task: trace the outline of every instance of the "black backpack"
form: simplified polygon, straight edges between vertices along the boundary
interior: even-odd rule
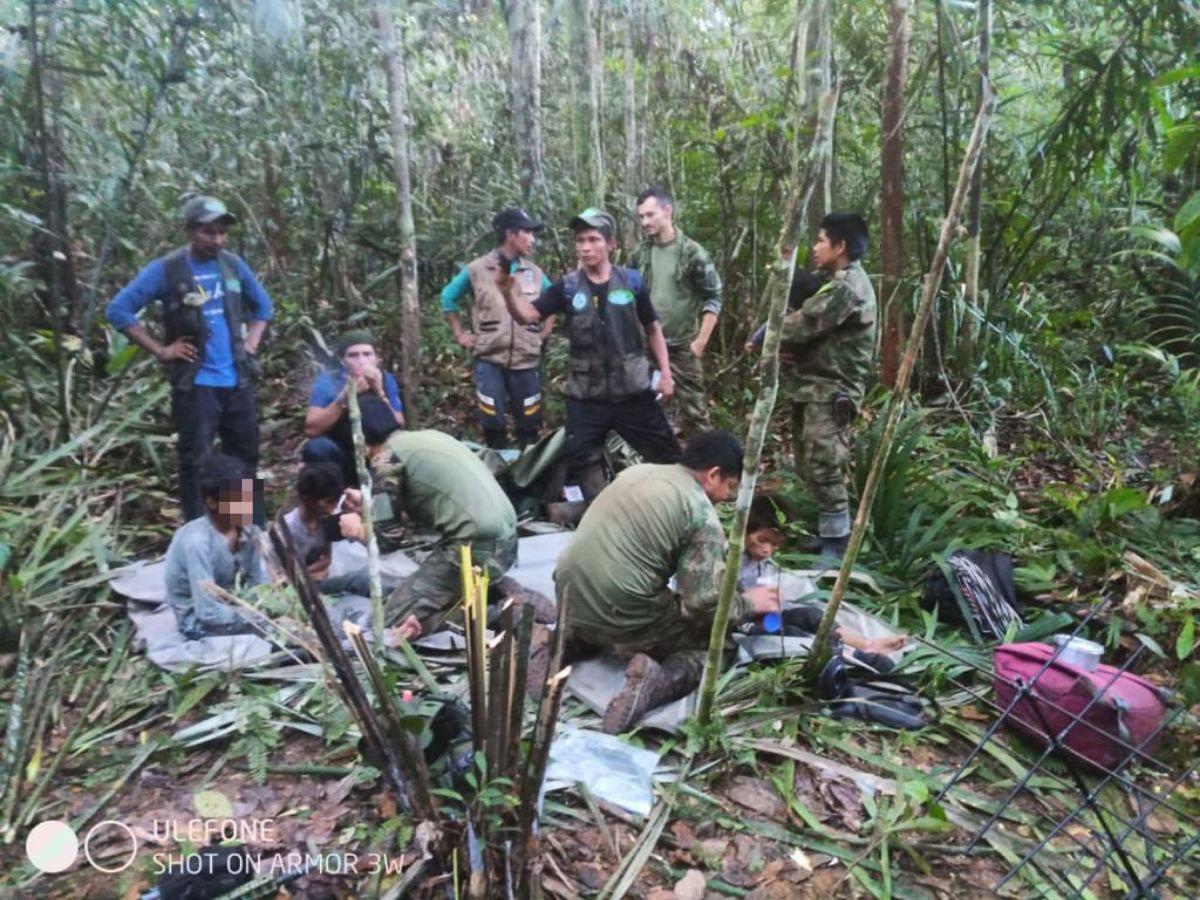
[[[1017,598],[1011,556],[1001,552],[985,550],[956,550],[948,555],[935,557],[937,566],[928,576],[921,604],[928,611],[936,611],[940,621],[967,627],[975,641],[979,643],[1002,639],[1013,625],[1023,629],[1022,608]]]

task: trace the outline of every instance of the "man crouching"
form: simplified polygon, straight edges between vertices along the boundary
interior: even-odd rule
[[[634,466],[620,474],[595,500],[582,519],[574,539],[559,560],[554,576],[558,598],[569,595],[567,640],[571,657],[609,648],[630,657],[623,689],[611,700],[604,714],[603,729],[610,734],[626,731],[655,708],[687,695],[699,684],[727,553],[727,541],[713,504],[730,499],[737,490],[743,464],[743,452],[734,435],[724,431],[708,431],[693,437],[678,464]],[[753,586],[734,597],[731,622],[779,609],[776,589]]]

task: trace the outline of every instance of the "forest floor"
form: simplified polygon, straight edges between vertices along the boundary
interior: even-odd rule
[[[940,701],[933,724],[914,733],[823,717],[789,665],[753,669],[723,687],[719,735],[636,735],[633,742],[658,750],[668,768],[692,761],[654,850],[637,873],[630,896],[658,899],[732,896],[763,898],[855,896],[968,897],[988,895],[1013,870],[1012,895],[1066,896],[1085,882],[1099,857],[1109,865],[1085,887],[1091,897],[1119,896],[1127,890],[1105,844],[1104,821],[1085,809],[1056,831],[1055,824],[1083,805],[1069,770],[1053,758],[1029,773],[1038,752],[1004,732],[987,741],[952,787],[949,782],[984,736],[995,715],[988,707],[990,655],[927,618],[914,606],[932,547],[943,551],[955,532],[911,503],[889,512],[909,534],[891,545],[881,538],[866,560],[883,587],[852,599],[926,639],[908,670],[924,697]],[[61,876],[37,876],[14,843],[0,846],[7,879],[20,896],[134,898],[152,885],[164,861],[197,843],[163,831],[163,822],[222,817],[271,823],[271,834],[248,836],[251,854],[324,853],[328,867],[289,886],[294,895],[312,898],[363,896],[397,883],[399,870],[415,863],[408,827],[379,779],[363,771],[347,712],[314,668],[285,667],[256,675],[169,675],[95,635],[60,652],[72,675],[59,688],[61,713],[25,778],[35,784],[42,770],[52,776],[30,813],[31,819],[124,823],[129,833],[108,827],[92,845],[97,864],[113,869],[127,862],[130,832],[138,840],[136,859],[117,874],[80,864]],[[1177,686],[1191,672],[1160,646],[1186,630],[1169,613],[1199,603],[1196,584],[1168,575],[1132,571],[1115,549],[1156,557],[1133,532],[1118,545],[1076,543],[1062,528],[1064,512],[1113,525],[1128,497],[1103,486],[1126,481],[1131,465],[1159,483],[1175,472],[1172,514],[1186,524],[1195,514],[1195,478],[1186,473],[1187,450],[1160,433],[1143,434],[1127,459],[1060,446],[1028,417],[1013,417],[997,426],[998,446],[1022,461],[1006,473],[1005,490],[981,493],[982,519],[961,508],[946,522],[996,524],[1056,536],[1049,551],[1024,559],[1023,584],[1033,618],[1062,610],[1079,620],[1100,595],[1117,599],[1091,635],[1106,640],[1117,663],[1150,643],[1162,654],[1145,653],[1138,671],[1158,683]],[[543,889],[556,897],[596,896],[619,868],[647,821],[569,789],[548,795],[542,822]],[[1193,766],[1200,752],[1194,718],[1184,714],[1162,751],[1163,770],[1138,769],[1135,783],[1172,805],[1146,814],[1137,840],[1167,848],[1181,847],[1199,831],[1200,783]],[[293,411],[304,406],[302,394],[281,389],[267,405],[263,460],[276,485],[285,484],[301,438]],[[1140,813],[1134,794],[1111,782],[1096,793],[1108,820],[1130,820]],[[1194,856],[1172,867],[1170,890],[1183,897],[1200,883]],[[1160,525],[1174,553],[1189,554],[1190,526]],[[576,701],[567,701],[562,718],[587,728],[597,719]],[[471,436],[464,419],[444,413],[426,424]],[[467,395],[467,373],[457,371],[440,396]],[[113,632],[124,628],[120,604],[107,592],[96,601],[112,609]],[[445,880],[425,884],[424,894],[447,896]],[[174,736],[188,727],[201,736],[189,745]],[[432,666],[439,678],[456,679],[453,666]],[[926,443],[911,458],[937,459]],[[1047,844],[1025,865],[1021,860],[1044,838]],[[1133,607],[1152,608],[1153,622]],[[982,830],[978,848],[963,850]]]

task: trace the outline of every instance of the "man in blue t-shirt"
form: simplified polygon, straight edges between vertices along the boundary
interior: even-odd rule
[[[395,377],[380,368],[374,337],[368,330],[351,330],[342,335],[337,342],[336,351],[341,362],[339,368],[321,373],[313,383],[305,423],[305,433],[310,438],[302,450],[303,461],[309,464],[328,462],[338,464],[347,484],[358,485],[358,479],[348,407],[349,377],[354,377],[365,434],[386,434],[405,426],[404,409]]]
[[[172,412],[179,434],[180,496],[186,521],[205,514],[196,473],[199,461],[212,450],[219,436],[224,453],[241,459],[253,472],[258,462],[258,423],[253,381],[259,369],[255,356],[272,312],[272,302],[242,258],[224,250],[229,226],[238,221],[216,197],[194,196],[183,205],[182,216],[188,244],[148,264],[106,307],[108,321],[163,364],[172,383]],[[160,343],[137,319],[141,310],[155,299],[162,304],[164,338]]]

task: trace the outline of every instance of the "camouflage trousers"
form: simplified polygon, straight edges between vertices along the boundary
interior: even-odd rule
[[[675,390],[674,399],[667,406],[669,416],[678,432],[685,438],[712,427],[709,409],[710,403],[705,383],[702,361],[691,351],[690,344],[679,346],[668,346],[668,354]]]
[[[793,404],[792,434],[795,466],[798,475],[805,480],[819,508],[819,536],[831,538],[842,537],[850,532],[848,497],[846,482],[852,446],[852,434],[850,423],[838,423],[833,401],[798,403]]]
[[[619,656],[628,659],[639,653],[647,654],[660,663],[671,657],[685,665],[688,679],[693,677],[698,684],[705,664],[711,627],[711,618],[700,621],[688,619],[678,614],[660,619],[653,626],[642,629],[621,629],[590,622],[569,621],[574,617],[569,613],[565,657],[568,662],[574,659],[590,657],[603,650],[612,650]],[[678,603],[670,591],[665,591],[662,598],[664,608]]]
[[[443,541],[437,545],[416,571],[404,578],[385,601],[385,620],[389,626],[397,624],[411,615],[415,615],[421,624],[423,634],[433,633],[455,611],[462,598],[461,554],[459,541]],[[518,538],[515,534],[505,539],[473,541],[471,547],[473,564],[485,567],[492,582],[498,581],[517,559]]]

